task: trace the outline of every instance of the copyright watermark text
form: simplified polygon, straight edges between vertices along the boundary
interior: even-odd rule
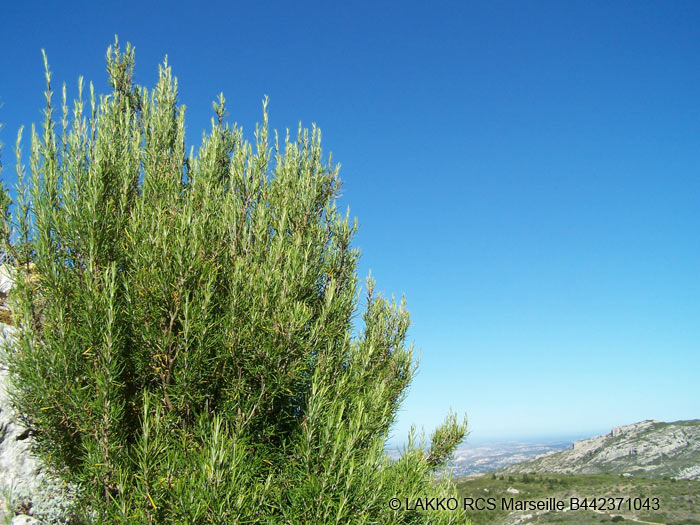
[[[659,498],[627,497],[584,498],[574,497],[562,499],[552,497],[536,500],[523,500],[512,498],[480,497],[476,498],[468,497],[461,498],[453,497],[432,497],[402,498],[394,497],[389,500],[388,505],[391,510],[398,511],[493,511],[497,510],[510,511],[535,511],[554,512],[588,510],[600,511],[643,510],[660,511],[660,503]]]

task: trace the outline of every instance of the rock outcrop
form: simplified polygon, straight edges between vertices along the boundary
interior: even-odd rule
[[[6,364],[7,353],[12,351],[14,328],[0,322],[0,523],[10,522],[12,525],[44,523],[69,523],[71,503],[75,493],[75,488],[64,484],[57,477],[50,474],[40,461],[32,452],[32,433],[21,423],[10,402],[8,392],[9,376]],[[11,278],[3,265],[0,269],[0,298],[4,299],[11,286]]]
[[[700,479],[700,420],[682,421],[667,423],[656,420],[647,420],[635,424],[616,427],[608,434],[575,442],[571,449],[546,454],[535,459],[507,467],[501,472],[510,473],[555,473],[588,474],[611,473],[642,475],[649,477],[669,477],[677,479]]]

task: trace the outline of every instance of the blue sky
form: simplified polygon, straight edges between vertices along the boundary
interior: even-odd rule
[[[151,87],[166,53],[180,84],[180,101],[187,106],[188,141],[196,145],[211,116],[211,101],[223,91],[230,115],[251,137],[264,94],[270,95],[270,126],[280,129],[316,122],[323,131],[325,149],[340,163],[345,188],[340,207],[348,206],[361,225],[355,244],[363,250],[359,275],[373,274],[384,294],[406,294],[413,321],[409,336],[421,353],[421,367],[398,417],[393,440],[401,442],[412,422],[431,431],[451,408],[469,415],[472,440],[590,435],[647,418],[674,420],[700,417],[700,277],[700,4],[689,2],[249,2],[200,4],[176,2],[90,2],[4,3],[0,20],[0,116],[5,183],[14,184],[12,149],[19,125],[40,121],[43,104],[42,47],[46,50],[57,86],[66,81],[70,98],[76,95],[78,75],[95,82],[98,93],[107,91],[104,55],[115,34],[136,47],[136,82]]]

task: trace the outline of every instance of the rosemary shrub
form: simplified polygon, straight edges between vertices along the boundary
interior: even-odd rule
[[[122,53],[116,41],[106,52],[111,94],[97,97],[91,84],[87,107],[81,78],[78,98],[69,109],[64,85],[61,107],[54,107],[51,74],[46,61],[46,116],[39,131],[32,129],[28,174],[22,164],[19,133],[16,150],[19,188],[12,218],[5,214],[5,248],[16,275],[11,298],[18,341],[10,356],[14,404],[33,432],[39,455],[68,481],[81,485],[78,519],[89,523],[465,523],[462,513],[453,511],[393,511],[389,499],[454,495],[448,475],[435,482],[435,473],[465,436],[466,426],[453,415],[435,433],[429,450],[413,435],[399,460],[390,460],[384,453],[388,432],[416,368],[405,339],[410,317],[404,306],[379,296],[368,278],[362,332],[352,335],[352,319],[358,308],[357,250],[350,245],[357,225],[335,207],[340,185],[337,166],[322,155],[320,130],[299,128],[296,138],[269,136],[266,104],[252,144],[243,138],[242,129],[224,123],[225,103],[222,95],[214,104],[215,117],[196,154],[185,152],[185,108],[177,104],[177,82],[165,60],[153,91],[133,84],[134,50],[128,44]]]

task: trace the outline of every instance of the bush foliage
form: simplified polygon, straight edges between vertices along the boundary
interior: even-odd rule
[[[358,308],[357,249],[350,247],[356,226],[334,206],[340,187],[337,166],[322,157],[320,130],[299,128],[296,138],[269,136],[266,100],[253,145],[244,139],[240,127],[226,125],[224,96],[214,103],[215,117],[196,154],[185,152],[185,110],[177,102],[177,82],[165,61],[152,92],[133,83],[134,51],[128,44],[122,52],[116,42],[106,53],[111,94],[97,98],[90,84],[89,107],[83,101],[81,78],[78,98],[69,109],[64,85],[61,107],[55,110],[48,64],[45,119],[39,132],[32,129],[28,175],[22,164],[19,135],[17,144],[18,196],[5,244],[16,273],[12,300],[18,342],[10,355],[14,403],[34,432],[39,454],[63,476],[82,487],[79,516],[85,521],[112,523],[465,523],[460,512],[391,511],[388,499],[454,495],[448,476],[436,483],[434,474],[465,436],[466,426],[453,415],[435,433],[429,449],[413,435],[401,458],[391,461],[383,452],[389,430],[415,370],[411,348],[405,344],[409,318],[405,306],[378,296],[368,278],[362,330],[353,336],[353,317]]]

